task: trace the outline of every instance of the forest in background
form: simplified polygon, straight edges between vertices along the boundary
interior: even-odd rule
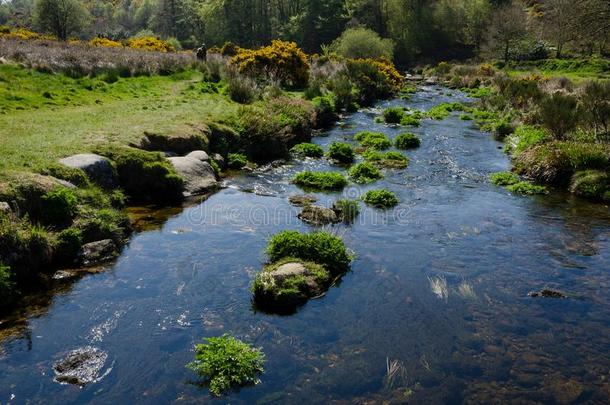
[[[156,36],[170,41],[176,48],[193,49],[204,43],[209,47],[232,42],[244,47],[255,47],[267,44],[273,39],[293,40],[308,53],[325,52],[346,29],[367,28],[388,39],[396,63],[402,66],[425,62],[471,58],[477,56],[510,60],[533,60],[573,53],[607,55],[610,35],[610,0],[585,0],[576,2],[568,0],[257,0],[9,0],[0,3],[0,24],[52,34],[62,39],[74,38],[87,39],[98,37],[121,40],[133,37]]]

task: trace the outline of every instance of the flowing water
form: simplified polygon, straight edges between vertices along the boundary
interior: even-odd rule
[[[331,227],[357,255],[351,270],[326,296],[309,302],[292,316],[276,316],[253,311],[249,283],[265,261],[264,249],[269,236],[284,229],[312,230],[296,218],[299,209],[290,205],[287,197],[300,192],[289,179],[301,170],[345,170],[320,159],[271,166],[227,180],[228,187],[199,205],[163,213],[167,216],[134,236],[117,261],[104,271],[63,286],[22,309],[23,318],[0,324],[0,403],[68,403],[124,404],[229,402],[235,404],[270,403],[446,403],[494,403],[514,401],[521,403],[608,403],[610,399],[610,214],[607,206],[591,204],[559,193],[536,197],[518,197],[488,183],[488,174],[510,168],[500,144],[455,115],[443,121],[425,121],[413,131],[422,137],[422,147],[406,153],[412,161],[408,170],[386,170],[384,180],[362,187],[351,186],[342,193],[317,194],[324,206],[343,195],[356,199],[364,190],[384,187],[396,192],[402,204],[386,212],[364,206],[356,223]],[[184,365],[193,359],[193,346],[204,337],[230,333],[263,349],[268,360],[259,385],[233,392],[221,399],[213,399]],[[54,382],[53,364],[71,350],[89,346],[105,351],[108,356],[98,381],[81,388]],[[313,141],[323,146],[340,139],[349,141],[360,130],[382,131],[394,138],[402,130],[374,123],[375,110],[360,111]],[[464,100],[463,95],[435,87],[423,87],[410,101],[394,100],[377,106],[402,105],[426,109],[441,102]],[[562,290],[570,299],[530,298],[528,292],[546,287]]]

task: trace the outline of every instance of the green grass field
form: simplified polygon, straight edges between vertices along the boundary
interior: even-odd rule
[[[199,124],[213,119],[217,120],[233,113],[239,107],[213,85],[202,81],[201,72],[191,71],[169,76],[159,76],[127,78],[106,77],[73,79],[62,75],[41,73],[3,64],[0,69],[0,174],[12,170],[24,170],[76,153],[89,151],[99,144],[109,142],[129,143],[138,141],[146,130],[160,133],[180,131],[191,124]]]
[[[576,83],[580,83],[589,80],[610,79],[610,60],[602,58],[583,58],[579,59],[549,59],[537,61],[521,62],[514,62],[502,69],[511,76],[521,76],[528,75],[535,73],[547,78],[558,77],[566,77]]]

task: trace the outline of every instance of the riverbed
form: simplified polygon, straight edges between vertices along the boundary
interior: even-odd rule
[[[289,179],[302,170],[346,170],[323,159],[275,163],[225,180],[227,187],[200,204],[169,212],[134,236],[114,264],[35,300],[23,310],[23,320],[0,324],[0,403],[133,404],[229,402],[233,404],[274,403],[354,403],[390,401],[394,403],[490,403],[517,400],[521,403],[610,403],[610,212],[607,206],[587,202],[553,191],[545,196],[519,197],[489,183],[488,174],[511,168],[499,142],[455,114],[443,121],[424,120],[421,127],[408,129],[422,137],[422,147],[405,153],[411,159],[408,169],[384,170],[385,179],[366,186],[351,185],[340,193],[316,193],[320,204],[328,206],[339,197],[356,198],[369,189],[386,188],[396,193],[401,202],[395,209],[380,210],[363,205],[357,221],[324,228],[340,236],[356,256],[350,271],[321,298],[310,301],[293,315],[281,316],[254,311],[249,285],[266,260],[264,250],[269,236],[286,229],[305,231],[317,229],[298,220],[299,208],[289,204],[288,197],[301,192]],[[260,384],[235,391],[220,399],[213,399],[185,366],[194,357],[193,346],[203,338],[228,333],[263,349],[267,360]],[[353,144],[353,135],[362,130],[381,131],[393,138],[406,129],[374,122],[383,107],[402,105],[426,110],[442,102],[469,101],[462,93],[430,85],[421,89],[409,100],[394,100],[354,113],[313,140],[323,147],[339,139]],[[97,380],[83,387],[56,383],[52,365],[72,350],[91,346],[108,354]],[[531,298],[527,293],[547,288],[562,291],[568,298]]]

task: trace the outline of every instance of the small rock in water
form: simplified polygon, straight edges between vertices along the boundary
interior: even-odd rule
[[[66,384],[72,384],[82,386],[97,381],[102,377],[100,373],[108,357],[107,353],[98,348],[87,346],[69,352],[66,357],[54,364],[53,368],[56,374],[55,381]]]
[[[336,213],[331,209],[313,205],[306,205],[302,210],[298,217],[305,222],[316,225],[323,225],[338,222],[339,220]]]
[[[293,195],[289,197],[289,202],[293,205],[301,207],[315,203],[317,201],[317,197],[316,197],[312,195]]]
[[[539,298],[539,297],[546,298],[566,298],[566,296],[562,293],[558,291],[549,289],[544,289],[540,291],[531,292],[527,295],[530,297]]]
[[[79,262],[84,266],[92,266],[111,260],[116,256],[117,250],[115,243],[112,240],[108,239],[95,242],[88,243],[82,246],[79,256]]]

